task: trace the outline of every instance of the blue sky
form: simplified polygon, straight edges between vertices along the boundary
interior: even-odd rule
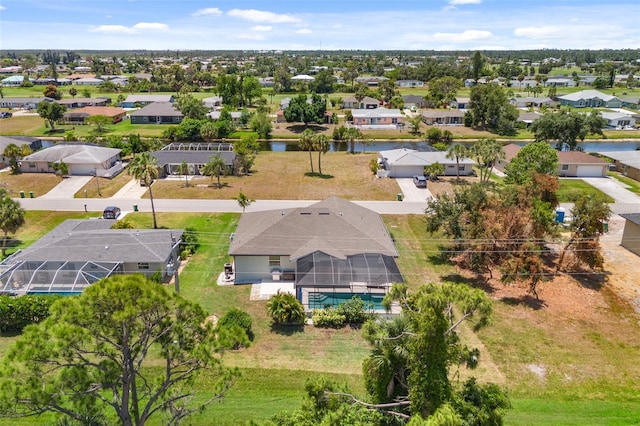
[[[550,48],[571,49],[640,48],[640,0],[396,0],[275,0],[267,1],[221,0],[0,0],[0,49],[129,49],[170,50],[207,49],[295,50],[299,49],[324,50],[355,49],[376,50],[399,49],[405,50],[428,49],[441,50],[514,49],[539,49]]]

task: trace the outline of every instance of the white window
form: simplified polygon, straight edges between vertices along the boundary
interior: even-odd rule
[[[278,267],[281,265],[280,260],[280,256],[269,256],[268,262],[270,267]]]
[[[561,170],[563,171],[567,171],[569,170],[569,166],[568,164],[565,164],[561,165]]]

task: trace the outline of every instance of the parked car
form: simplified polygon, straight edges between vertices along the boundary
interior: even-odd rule
[[[0,118],[8,118],[12,117],[12,113],[10,112],[0,112]]]
[[[106,219],[117,219],[121,213],[121,209],[119,207],[113,206],[109,206],[104,209],[103,214],[103,218]]]
[[[426,188],[427,186],[427,181],[425,176],[424,176],[417,175],[413,176],[413,181],[417,188]]]

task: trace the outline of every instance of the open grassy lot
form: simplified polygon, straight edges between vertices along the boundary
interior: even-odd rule
[[[0,172],[0,187],[4,188],[11,197],[19,198],[20,190],[24,192],[26,197],[29,197],[29,192],[33,192],[35,197],[45,194],[61,182],[62,177],[49,173],[22,173],[14,175],[9,172]]]
[[[0,120],[0,135],[11,135],[15,136],[20,135],[31,135],[38,134],[40,129],[44,129],[44,121],[40,116],[36,115],[14,116],[13,117]]]
[[[376,179],[369,167],[370,160],[378,157],[375,153],[360,153],[353,155],[341,152],[322,155],[322,168],[323,176],[310,175],[309,156],[307,152],[261,152],[257,157],[251,175],[238,177],[233,176],[221,177],[222,188],[217,188],[217,180],[207,177],[192,179],[186,188],[184,179],[172,179],[156,181],[153,186],[154,197],[161,198],[212,199],[231,199],[237,196],[240,191],[252,199],[283,199],[320,200],[334,195],[351,200],[394,200],[399,189],[394,179]],[[313,153],[314,169],[317,173],[317,153]]]

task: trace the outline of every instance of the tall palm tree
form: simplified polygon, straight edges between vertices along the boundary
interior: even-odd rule
[[[2,245],[1,249],[3,258],[6,254],[6,248],[8,240],[8,233],[14,233],[24,224],[25,220],[24,218],[25,212],[22,208],[19,202],[13,200],[3,192],[0,196],[0,229],[3,233]]]
[[[226,169],[226,164],[224,160],[220,155],[215,155],[217,156],[212,157],[209,162],[205,165],[203,170],[204,174],[210,176],[212,180],[214,175],[217,176],[218,188],[221,188],[220,176]]]
[[[310,164],[311,170],[311,174],[314,174],[314,171],[312,157],[312,151],[314,148],[314,135],[313,131],[309,129],[305,129],[301,134],[299,140],[299,145],[300,149],[307,150],[309,153]]]
[[[178,173],[183,174],[185,177],[185,186],[187,187],[189,186],[188,177],[189,171],[189,167],[186,161],[184,159],[181,164],[178,167]]]
[[[466,158],[468,154],[468,151],[466,147],[460,144],[455,144],[450,147],[447,153],[446,158],[451,159],[455,159],[456,163],[456,172],[457,180],[459,180],[459,164],[460,160]]]
[[[129,174],[137,179],[149,189],[153,220],[153,228],[157,230],[157,223],[154,202],[151,185],[158,176],[159,173],[156,158],[151,156],[149,152],[142,152],[133,158],[129,165]]]
[[[362,132],[357,128],[353,127],[351,127],[346,130],[344,139],[349,142],[350,146],[349,151],[352,154],[356,153],[355,152],[355,145],[356,141],[359,141],[363,136]]]
[[[321,156],[326,153],[329,149],[330,144],[329,139],[326,135],[322,134],[315,134],[313,141],[314,150],[318,151],[318,164],[319,174],[322,175],[321,162]]]

